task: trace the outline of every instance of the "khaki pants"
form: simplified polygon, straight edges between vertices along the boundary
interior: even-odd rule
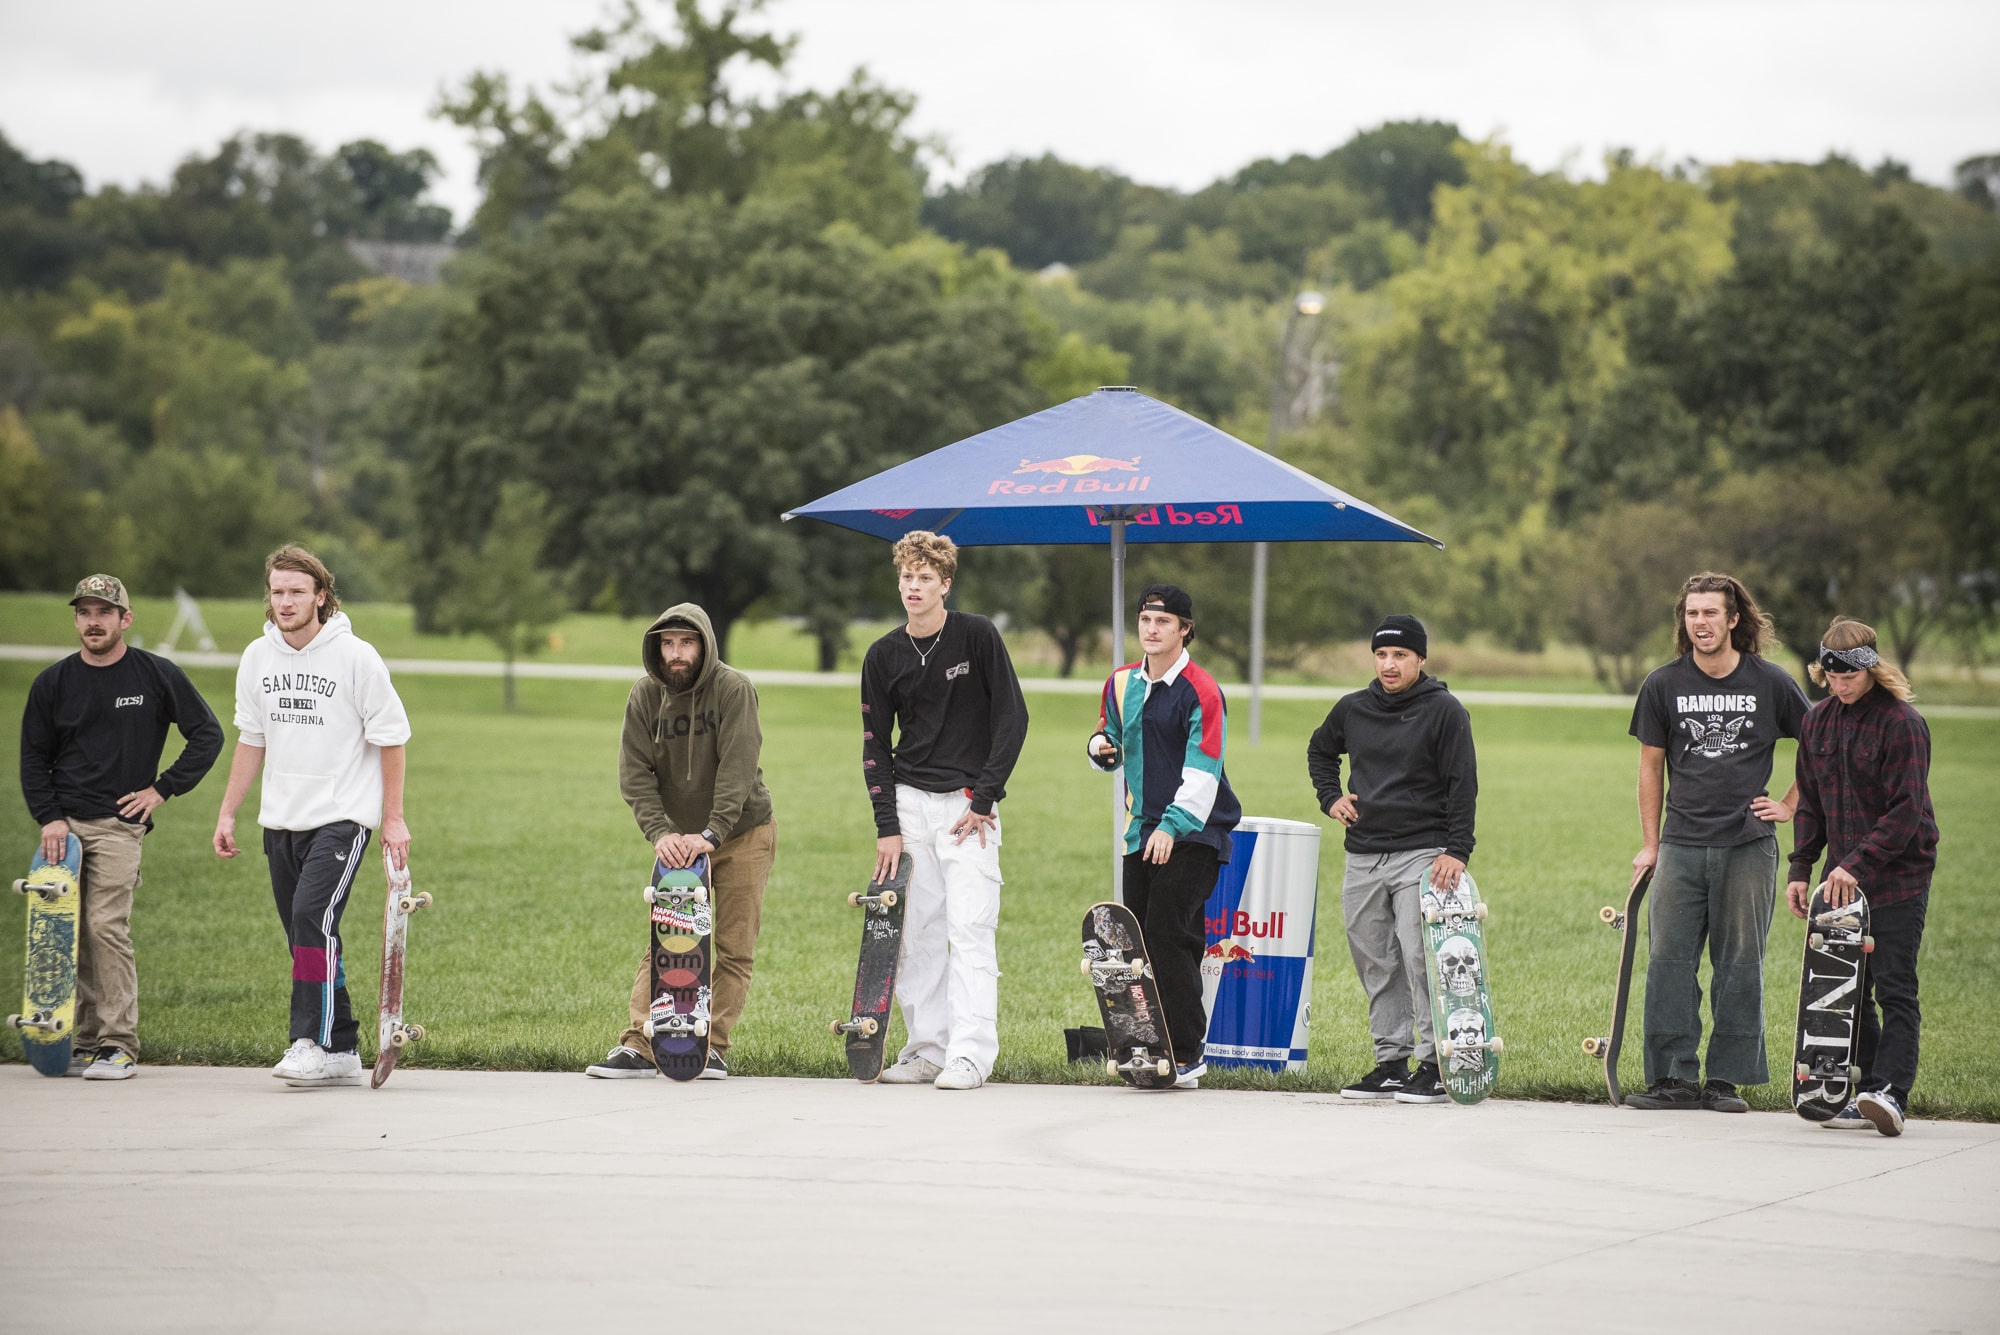
[[[776,827],[775,819],[731,837],[710,857],[713,898],[713,985],[708,1043],[713,1051],[726,1054],[732,1031],[744,1008],[752,975],[755,944],[760,931],[762,902],[776,851]],[[652,997],[650,951],[641,961],[630,997],[630,1025],[619,1041],[627,1048],[650,1055],[652,1050],[642,1026],[649,1014]]]
[[[140,1054],[136,1033],[138,1017],[136,963],[129,930],[135,890],[141,882],[140,867],[144,827],[108,817],[88,820],[65,819],[82,846],[82,873],[78,940],[77,1019],[73,1045],[77,1051],[120,1049],[135,1058]]]

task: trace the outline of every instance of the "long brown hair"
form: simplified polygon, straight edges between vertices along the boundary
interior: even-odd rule
[[[273,571],[284,570],[306,574],[314,580],[316,593],[324,592],[325,598],[317,610],[317,619],[322,624],[326,623],[341,606],[336,592],[334,575],[314,553],[298,544],[286,544],[268,555],[265,564],[266,579],[265,606],[267,618],[274,619],[270,603],[269,576]]]
[[[1690,577],[1683,584],[1674,612],[1676,654],[1687,657],[1694,650],[1686,629],[1685,617],[1689,595],[1700,593],[1721,593],[1724,597],[1726,611],[1737,620],[1730,632],[1732,646],[1741,653],[1763,656],[1778,641],[1771,618],[1758,605],[1745,585],[1733,576],[1705,570]]]
[[[1877,646],[1877,634],[1873,628],[1851,617],[1836,616],[1822,637],[1821,644],[1826,648],[1838,651]],[[1914,699],[1914,692],[1903,672],[1885,661],[1879,661],[1867,670],[1877,685],[1901,701],[1908,702]],[[1808,665],[1808,675],[1822,689],[1828,685],[1825,669],[1816,661]]]

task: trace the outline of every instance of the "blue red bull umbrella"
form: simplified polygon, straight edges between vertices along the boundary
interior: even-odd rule
[[[788,512],[783,518],[811,517],[893,541],[912,528],[944,533],[961,546],[1112,543],[1115,534],[1130,542],[1376,541],[1441,543],[1398,519],[1166,403],[1126,387],[1105,388],[927,453]]]

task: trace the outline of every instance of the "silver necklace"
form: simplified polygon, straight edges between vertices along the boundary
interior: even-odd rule
[[[945,627],[941,626],[939,631],[934,635],[932,644],[929,651],[922,649],[908,630],[906,625],[906,636],[920,660],[920,669],[927,667],[928,656],[935,652]]]

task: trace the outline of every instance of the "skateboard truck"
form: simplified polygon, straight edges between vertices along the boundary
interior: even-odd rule
[[[1436,1044],[1438,1054],[1448,1061],[1456,1052],[1482,1050],[1500,1054],[1504,1052],[1504,1041],[1500,1036],[1495,1035],[1481,1041],[1458,1043],[1448,1039],[1439,1040]]]
[[[1151,970],[1144,961],[1130,961],[1119,958],[1106,958],[1094,959],[1086,957],[1081,960],[1081,974],[1094,980],[1103,977],[1122,975],[1134,979],[1150,976]]]
[[[397,912],[404,915],[409,915],[422,908],[429,907],[433,901],[429,892],[419,892],[413,896],[406,894],[400,897],[397,902]]]
[[[898,892],[893,889],[884,889],[879,894],[871,895],[860,892],[853,892],[848,895],[847,902],[850,907],[866,907],[873,911],[881,912],[893,908],[899,901]]]
[[[1145,1048],[1136,1046],[1130,1049],[1132,1056],[1122,1063],[1114,1058],[1106,1059],[1106,1073],[1115,1077],[1126,1074],[1149,1073],[1164,1079],[1174,1074],[1172,1064],[1167,1058],[1152,1058]]]
[[[29,1015],[11,1014],[6,1017],[6,1024],[8,1028],[16,1030],[31,1030],[56,1035],[63,1033],[67,1027],[64,1021],[49,1011],[43,1010]]]
[[[423,1025],[398,1022],[392,1030],[389,1039],[391,1046],[399,1049],[413,1042],[421,1042],[427,1034]]]
[[[708,890],[706,886],[683,887],[657,887],[648,883],[643,889],[643,895],[647,903],[671,906],[683,906],[689,903],[704,904],[708,903]]]
[[[642,1025],[642,1032],[649,1039],[659,1035],[704,1037],[708,1032],[708,1019],[704,1016],[680,1013],[673,1010],[670,1002],[654,1006],[648,1018]]]
[[[880,1023],[872,1016],[857,1016],[847,1021],[832,1021],[829,1025],[830,1032],[836,1035],[858,1034],[872,1038],[880,1029]]]
[[[36,895],[48,903],[65,896],[71,891],[68,882],[46,883],[39,883],[24,879],[17,879],[12,882],[12,887],[15,892],[25,895]]]

